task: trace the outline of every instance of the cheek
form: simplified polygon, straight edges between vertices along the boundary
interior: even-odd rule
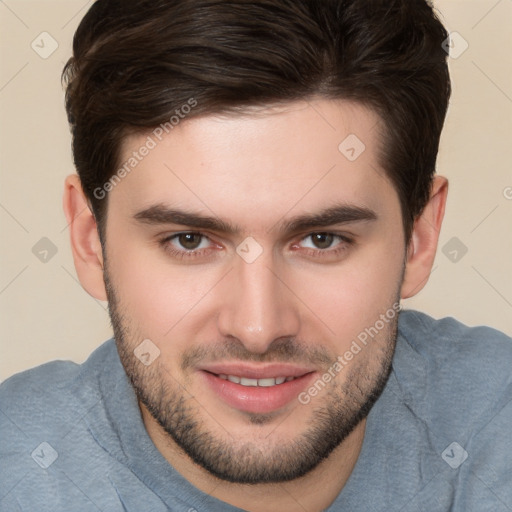
[[[327,326],[326,335],[333,340],[338,352],[342,350],[366,328],[374,325],[377,320],[390,309],[398,298],[402,274],[403,257],[401,257],[400,242],[395,247],[390,248],[387,242],[368,246],[338,266],[325,269],[320,273],[313,268],[309,271],[303,271],[295,276],[295,287],[298,295],[305,298],[308,307],[319,320]]]
[[[112,250],[109,259],[109,269],[126,322],[137,329],[142,336],[157,340],[171,334],[175,326],[183,328],[182,319],[193,317],[196,306],[214,285],[215,279],[213,272],[195,267],[175,266],[165,261],[165,257],[154,258],[155,252],[160,250],[153,247],[150,251],[139,247],[124,244],[122,252]]]

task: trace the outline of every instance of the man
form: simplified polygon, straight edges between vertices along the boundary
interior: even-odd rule
[[[73,136],[73,152],[78,174],[67,178],[64,197],[76,270],[86,292],[108,303],[115,337],[98,348],[83,365],[56,361],[13,377],[1,385],[1,455],[0,509],[8,511],[316,511],[512,511],[512,474],[510,424],[512,420],[511,339],[490,328],[468,328],[452,319],[435,320],[417,311],[400,311],[400,300],[415,295],[427,282],[433,263],[447,195],[447,180],[435,174],[436,155],[451,88],[442,44],[449,36],[424,0],[232,0],[221,2],[210,0],[96,0],[75,34],[73,54],[65,69],[66,105]]]

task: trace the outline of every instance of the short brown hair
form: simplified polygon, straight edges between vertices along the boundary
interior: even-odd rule
[[[421,213],[428,200],[435,169],[440,136],[446,114],[451,88],[443,42],[449,36],[426,0],[212,0],[96,0],[78,27],[73,41],[73,55],[62,72],[66,87],[66,108],[73,136],[72,149],[76,168],[102,234],[106,218],[107,199],[98,199],[93,191],[104,185],[117,171],[121,143],[126,135],[150,130],[169,120],[176,110],[193,98],[197,104],[187,117],[216,113],[237,113],[248,107],[270,105],[318,96],[354,100],[372,108],[383,121],[380,162],[397,191],[401,204],[405,236],[408,241],[416,217]]]

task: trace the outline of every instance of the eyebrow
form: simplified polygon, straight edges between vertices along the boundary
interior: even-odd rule
[[[277,229],[279,232],[290,233],[336,225],[368,221],[374,221],[378,219],[376,212],[364,206],[342,204],[330,207],[313,214],[304,214],[285,221],[281,220],[273,226],[271,230]],[[197,229],[209,230],[232,235],[238,234],[243,231],[241,227],[222,220],[214,216],[208,216],[195,212],[171,208],[163,204],[157,204],[136,213],[133,218],[142,224],[157,225],[175,224]]]

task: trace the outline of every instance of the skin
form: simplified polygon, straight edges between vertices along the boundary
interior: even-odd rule
[[[78,276],[85,290],[97,299],[110,301],[121,360],[139,391],[141,413],[149,435],[163,456],[196,487],[224,501],[249,511],[320,511],[331,505],[354,469],[364,438],[365,420],[358,416],[387,376],[395,341],[396,317],[305,406],[296,399],[269,414],[247,413],[225,403],[201,378],[200,365],[217,361],[247,361],[260,366],[273,361],[291,361],[313,370],[313,381],[322,377],[338,356],[349,350],[352,341],[400,299],[413,296],[424,287],[433,265],[447,194],[447,179],[435,176],[430,201],[415,223],[410,243],[405,243],[398,196],[378,161],[379,119],[373,112],[355,103],[318,99],[242,115],[201,117],[184,121],[159,143],[109,194],[105,254],[102,250],[95,222],[76,175],[66,178],[64,208],[70,225],[73,254]],[[209,455],[222,447],[232,466],[207,470],[204,463],[196,463],[164,428],[180,430],[176,422],[176,396],[181,398],[182,412],[196,427],[196,433],[207,434]],[[236,225],[240,230],[230,233],[175,224],[155,224],[134,219],[135,214],[157,204],[194,211]],[[290,232],[278,229],[284,221],[340,204],[363,207],[374,212],[375,218]],[[330,427],[346,423],[346,433],[323,459],[307,466],[293,443],[308,447],[312,428],[319,427],[316,442],[331,437]],[[193,231],[205,233],[195,257],[178,258],[173,251],[187,252],[176,237],[163,246],[160,242],[174,234]],[[337,148],[349,134],[356,134],[367,149],[352,163]],[[149,366],[141,365],[132,352],[145,339],[150,339],[161,353]],[[264,469],[275,477],[273,482],[248,484],[232,482],[248,469]],[[247,237],[254,237],[263,252],[250,264],[235,251]],[[127,138],[123,145],[122,162],[146,141],[148,134]],[[331,245],[314,245],[313,233],[332,233],[350,238],[350,244],[334,236]],[[295,478],[285,478],[277,461],[284,460],[298,472]],[[307,469],[298,477],[300,466]]]

